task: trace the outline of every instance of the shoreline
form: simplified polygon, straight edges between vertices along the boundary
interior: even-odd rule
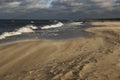
[[[88,38],[92,36],[90,35],[94,33],[95,32],[91,33],[89,30],[88,32],[88,29],[92,29],[97,28],[95,29],[99,28],[100,25],[101,29],[103,25],[104,27],[102,28],[106,27],[106,29],[118,28],[119,30],[119,21],[104,21],[106,22],[99,21],[94,22],[96,21],[92,22],[87,22],[83,24],[85,25],[81,26],[78,26],[82,28],[80,29],[84,28],[86,28],[81,31],[80,32],[82,33],[78,33],[81,35],[76,35],[76,37],[74,33],[74,36],[68,35],[65,37],[64,35],[64,37],[59,39],[60,34],[59,36],[58,34],[58,39],[57,38],[57,36],[55,39],[55,35],[53,38],[53,35],[50,39],[49,37],[47,38],[42,37],[44,38],[36,38],[32,39],[31,37],[31,39],[27,39],[15,40],[14,39],[10,41],[9,40],[4,42],[4,41],[1,40],[0,44],[2,44],[0,46],[6,44],[15,43],[16,42],[27,41],[31,40],[29,41],[37,40],[66,40],[77,38]],[[68,36],[70,37],[67,37]]]
[[[89,37],[76,37],[74,38],[69,38],[65,39],[67,38],[63,39],[27,39],[21,40],[11,41],[6,43],[2,43],[1,42],[0,47],[9,45],[18,43],[29,42],[34,42],[39,41],[37,42],[42,41],[59,41],[57,42],[62,41],[64,41],[77,39],[84,39]],[[92,37],[92,36],[91,35],[91,37]]]
[[[4,45],[7,45],[16,43],[23,42],[36,41],[60,41],[69,40],[83,38],[88,38],[92,37],[90,32],[84,31],[87,32],[88,36],[83,36],[85,37],[82,36],[72,37],[60,39],[56,39],[52,38],[54,39],[50,38],[43,38],[31,39],[27,39],[15,40],[6,42],[2,42],[0,43],[0,47]]]

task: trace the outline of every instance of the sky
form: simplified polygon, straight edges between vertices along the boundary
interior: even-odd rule
[[[0,0],[0,19],[73,19],[90,18],[120,18],[120,0]]]

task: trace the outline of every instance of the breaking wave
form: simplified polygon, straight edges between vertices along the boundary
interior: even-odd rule
[[[48,25],[41,27],[41,29],[47,29],[60,27],[64,25],[64,24],[60,22],[56,23],[58,24]]]
[[[37,27],[32,25],[27,25],[27,26],[14,30],[16,31],[10,32],[4,32],[4,33],[0,35],[0,39],[4,39],[8,37],[13,36],[20,35],[24,33],[30,33],[35,31],[33,30],[38,28]]]
[[[68,24],[72,25],[82,25],[84,23],[82,22],[72,22]]]

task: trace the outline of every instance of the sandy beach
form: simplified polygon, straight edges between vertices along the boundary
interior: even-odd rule
[[[112,22],[108,21],[109,22],[90,22],[90,27],[85,29],[86,32],[90,32],[88,33],[92,35],[91,36],[87,38],[79,37],[81,38],[74,38],[62,40],[41,40],[21,41],[13,43],[0,45],[0,80],[120,80],[120,23],[116,21]]]

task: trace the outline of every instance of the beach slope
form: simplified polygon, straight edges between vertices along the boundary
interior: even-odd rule
[[[105,23],[109,25],[106,25],[101,27],[97,26],[98,27],[87,28],[85,31],[89,32],[92,36],[88,38],[77,38],[62,40],[41,40],[23,41],[15,42],[10,44],[2,45],[0,47],[0,80],[120,80],[120,26],[118,23],[117,27],[115,24],[107,23]],[[102,24],[100,23],[93,23],[94,26]]]

